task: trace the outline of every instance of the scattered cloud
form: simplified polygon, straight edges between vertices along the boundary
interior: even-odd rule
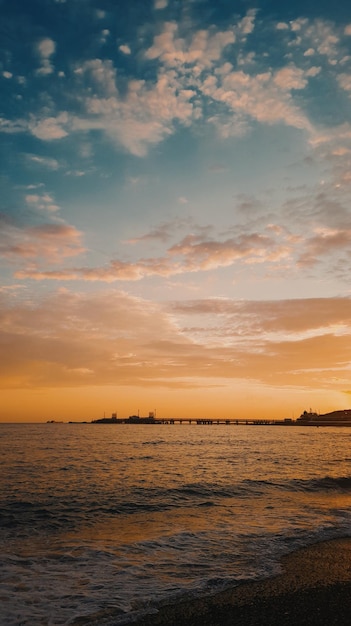
[[[162,223],[157,227],[144,234],[124,242],[130,244],[146,244],[153,241],[161,245],[169,244],[162,255],[137,258],[133,261],[115,258],[105,265],[96,267],[76,267],[53,269],[46,267],[44,271],[38,266],[17,270],[16,278],[29,278],[37,280],[77,280],[107,282],[126,281],[138,281],[152,277],[157,277],[165,279],[190,273],[209,272],[222,268],[256,265],[261,265],[266,273],[273,267],[295,276],[297,272],[318,266],[323,267],[330,273],[337,272],[339,279],[346,280],[351,263],[349,252],[351,241],[351,230],[347,225],[341,226],[345,214],[340,209],[339,226],[328,225],[316,227],[300,224],[295,206],[288,203],[287,210],[296,212],[296,228],[295,232],[281,224],[258,220],[256,226],[261,228],[254,229],[255,222],[250,226],[247,220],[241,227],[237,225],[227,229],[225,233],[216,236],[214,227],[201,227],[194,224],[188,219]],[[29,194],[26,201],[44,209],[51,199],[49,195]],[[319,201],[319,213],[327,218],[330,212],[328,200],[321,197]],[[190,227],[194,232],[179,238],[179,231],[189,231]],[[342,272],[336,261],[344,258],[344,271]],[[333,216],[337,217],[337,212],[335,207]]]
[[[54,200],[50,194],[45,193],[43,194],[28,194],[25,198],[26,202],[30,207],[35,209],[41,212],[45,212],[52,213],[59,211],[59,207],[54,201]]]
[[[274,68],[268,56],[265,64],[249,51],[242,55],[242,46],[256,26],[257,11],[252,10],[222,31],[213,27],[194,31],[186,22],[169,21],[159,23],[151,45],[138,53],[145,64],[155,64],[153,79],[122,78],[112,59],[91,58],[76,64],[72,77],[74,88],[70,92],[70,99],[77,104],[75,113],[65,110],[49,112],[50,107],[44,107],[41,113],[33,112],[28,119],[0,119],[0,132],[11,133],[28,132],[42,141],[59,140],[78,132],[87,135],[91,131],[101,131],[112,142],[133,154],[143,158],[149,149],[171,136],[179,126],[190,127],[204,120],[213,124],[222,138],[245,135],[255,123],[270,125],[282,124],[306,131],[309,137],[316,135],[316,127],[303,104],[302,93],[312,79],[321,74],[322,66],[311,62],[325,56],[330,64],[346,58],[340,42],[341,32],[334,25],[321,19],[314,20],[302,19],[272,24],[272,33],[279,31],[287,51],[297,34],[300,39],[299,47],[305,61],[301,67],[301,57],[281,56],[288,60],[280,67]],[[44,75],[53,72],[52,58],[56,50],[56,43],[51,38],[42,38],[35,46],[41,62],[38,72]],[[349,75],[345,71],[337,77],[341,89],[349,91]],[[132,47],[125,42],[118,47],[121,53],[131,56]],[[159,9],[166,7],[167,2],[160,0],[154,6]],[[238,56],[238,63],[235,68],[231,62],[234,54]],[[97,16],[102,19],[106,15],[103,11]]]
[[[212,66],[214,62],[220,59],[223,51],[227,46],[235,42],[235,35],[233,30],[221,31],[212,34],[208,31],[203,30],[194,33],[189,43],[178,34],[178,24],[175,22],[167,22],[164,26],[163,31],[155,37],[152,47],[147,50],[145,54],[145,58],[150,60],[159,59],[167,66],[172,67],[177,67],[180,65],[197,63],[203,68]]]

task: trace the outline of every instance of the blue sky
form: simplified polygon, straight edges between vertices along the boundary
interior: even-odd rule
[[[348,2],[239,2],[199,0],[136,0],[128,3],[92,0],[3,0],[0,54],[1,109],[0,113],[1,195],[0,220],[2,345],[8,360],[0,376],[10,407],[19,389],[30,405],[39,389],[43,398],[72,397],[75,412],[83,394],[96,390],[91,406],[98,413],[103,395],[128,414],[131,389],[145,403],[159,401],[162,412],[171,414],[177,391],[188,389],[177,411],[186,414],[205,402],[214,411],[218,392],[224,399],[220,411],[232,413],[234,402],[265,414],[279,413],[283,401],[291,412],[317,402],[327,409],[348,405],[351,300],[349,284],[351,230],[350,209],[351,161],[351,7]]]

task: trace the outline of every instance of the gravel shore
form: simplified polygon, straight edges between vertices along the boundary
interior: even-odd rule
[[[346,538],[324,542],[296,551],[282,559],[282,573],[278,576],[260,581],[247,583],[206,598],[193,600],[163,607],[155,614],[147,616],[135,622],[135,626],[291,626],[313,625],[344,626],[351,624],[351,539]]]

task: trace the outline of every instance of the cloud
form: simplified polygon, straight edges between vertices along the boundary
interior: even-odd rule
[[[130,55],[131,53],[131,49],[128,44],[123,44],[119,46],[119,50],[124,54],[126,55]]]
[[[304,267],[313,266],[324,257],[336,253],[340,257],[343,251],[349,252],[351,241],[351,229],[341,229],[317,228],[314,235],[306,239],[304,246],[304,250],[299,259],[299,264]]]
[[[33,301],[19,297],[0,294],[0,342],[2,353],[0,372],[2,386],[47,387],[101,385],[133,385],[162,380],[166,382],[172,371],[176,372],[177,364],[171,366],[170,350],[175,361],[180,363],[192,343],[181,335],[168,314],[155,304],[115,291],[96,294],[73,293],[62,289],[57,294]]]
[[[311,123],[294,101],[293,92],[306,88],[309,79],[319,73],[319,68],[302,69],[292,64],[275,72],[269,71],[256,74],[234,71],[230,63],[222,61],[227,48],[253,31],[255,12],[251,11],[233,27],[224,31],[200,30],[181,36],[179,23],[167,21],[163,26],[161,32],[154,37],[153,44],[145,52],[145,61],[158,61],[158,70],[155,82],[136,79],[124,84],[123,95],[119,88],[119,77],[111,61],[98,59],[87,61],[75,70],[76,77],[84,84],[88,81],[89,89],[84,100],[87,116],[73,117],[68,122],[64,117],[46,120],[37,124],[32,131],[38,136],[53,138],[63,136],[66,132],[100,130],[110,139],[137,156],[144,156],[150,146],[157,144],[175,132],[178,125],[189,126],[204,117],[204,102],[214,110],[215,103],[222,114],[215,113],[208,120],[215,124],[222,136],[243,134],[248,130],[250,120],[268,124],[284,123],[311,132]]]
[[[319,266],[332,275],[338,276],[338,280],[346,280],[351,262],[349,252],[351,241],[351,230],[348,226],[347,212],[340,205],[333,206],[332,213],[328,196],[321,194],[313,200],[310,196],[286,203],[284,210],[287,219],[293,213],[295,226],[291,220],[289,230],[284,224],[283,213],[280,223],[269,222],[258,215],[251,224],[247,218],[242,226],[228,227],[224,233],[216,235],[214,227],[200,227],[188,219],[162,223],[148,232],[123,243],[134,244],[146,244],[152,241],[169,246],[158,256],[140,256],[134,260],[126,260],[122,258],[113,258],[106,265],[94,267],[84,266],[52,268],[46,266],[44,270],[39,266],[19,269],[16,274],[16,278],[37,280],[96,281],[101,282],[138,281],[153,277],[164,279],[191,273],[211,272],[225,268],[242,268],[260,264],[263,276],[278,271],[294,277],[305,269]],[[316,203],[314,215],[318,213],[321,226],[316,227],[311,220],[304,217],[305,205]],[[42,197],[36,194],[30,194],[27,200],[34,204],[43,202]],[[139,245],[134,252],[140,255]],[[182,231],[189,232],[183,236],[179,236]],[[252,207],[246,203],[244,209]],[[343,259],[343,272],[340,265]]]
[[[19,119],[15,120],[6,119],[4,118],[0,118],[0,132],[7,134],[13,134],[20,133],[28,131],[28,125],[27,121]]]
[[[301,33],[304,42],[309,43],[309,47],[327,58],[329,62],[333,62],[339,58],[340,53],[339,51],[340,35],[334,25],[321,19],[314,20],[303,20],[301,23]]]
[[[59,207],[54,201],[50,194],[45,193],[40,195],[36,194],[28,194],[25,198],[27,204],[33,208],[37,209],[38,211],[43,212],[53,213],[58,211]]]
[[[255,380],[265,385],[302,386],[306,389],[345,389],[344,380],[349,378],[351,340],[350,336],[351,302],[349,298],[309,299],[256,302],[217,299],[170,303],[168,308],[115,290],[87,294],[62,290],[34,301],[14,292],[0,293],[0,342],[2,355],[0,373],[2,387],[25,388],[107,386],[162,386],[182,389],[185,378],[189,387],[195,387],[222,384],[225,379],[229,382]],[[192,320],[192,327],[183,326],[188,320]]]
[[[87,61],[76,69],[75,72],[77,76],[83,75],[85,79],[91,80],[92,87],[95,89],[95,94],[103,94],[104,97],[112,97],[117,95],[116,78],[117,72],[111,60],[103,60],[96,58]]]
[[[154,7],[156,10],[160,10],[166,8],[168,5],[168,0],[154,0]]]
[[[35,226],[20,226],[2,216],[1,220],[0,241],[0,252],[2,257],[12,262],[21,263],[28,260],[35,264],[30,267],[36,267],[36,264],[43,261],[53,263],[61,262],[63,258],[74,257],[82,253],[84,249],[81,242],[82,234],[72,226],[65,224],[43,224]]]
[[[316,134],[316,127],[311,119],[311,107],[304,107],[304,91],[317,74],[324,80],[322,72],[323,55],[330,64],[345,58],[340,42],[341,32],[334,24],[320,20],[297,19],[288,24],[283,22],[268,24],[272,37],[279,31],[282,63],[278,68],[270,58],[269,50],[258,59],[251,48],[249,36],[256,27],[256,37],[262,36],[256,10],[252,10],[223,31],[213,26],[196,31],[186,20],[157,22],[152,42],[143,50],[138,42],[138,63],[145,63],[144,79],[123,74],[112,59],[91,58],[72,66],[69,95],[70,101],[65,110],[57,112],[53,102],[40,112],[32,113],[28,120],[20,119],[14,120],[0,119],[0,132],[12,133],[28,132],[42,141],[56,141],[77,133],[102,132],[108,140],[117,146],[139,157],[145,156],[150,148],[170,137],[180,126],[187,128],[196,127],[205,121],[214,125],[220,137],[241,136],[248,132],[255,123],[270,125],[282,124],[305,131],[312,139]],[[55,52],[56,43],[48,37],[37,43],[37,52],[45,68]],[[348,90],[348,76],[345,72],[338,77],[340,88]],[[123,54],[131,55],[131,47],[126,43],[118,47]],[[50,97],[48,92],[44,99],[50,103]],[[291,51],[289,47],[293,41],[295,48]]]
[[[158,226],[152,229],[148,232],[138,237],[128,240],[128,243],[132,244],[136,244],[140,242],[152,240],[161,241],[159,242],[165,243],[172,239],[175,235],[176,232],[184,228],[188,228],[192,224],[192,220],[189,218],[183,219],[177,218],[169,222],[163,222]]]
[[[190,90],[181,89],[179,83],[170,75],[161,75],[155,84],[146,84],[144,80],[133,80],[129,82],[127,91],[122,98],[117,89],[115,72],[110,63],[95,61],[85,64],[80,70],[92,78],[94,84],[97,89],[96,95],[86,97],[85,104],[87,115],[85,119],[76,117],[71,119],[71,129],[76,130],[86,130],[99,129],[105,132],[108,137],[126,148],[132,153],[138,156],[145,155],[149,145],[156,144],[174,132],[174,123],[179,122],[186,126],[190,124],[197,114],[195,108],[190,100],[193,94]],[[99,95],[102,91],[106,95]]]
[[[56,48],[56,43],[52,39],[48,38],[44,38],[37,43],[36,49],[41,61],[41,66],[36,70],[37,75],[45,76],[53,73],[54,68],[51,62],[51,58],[55,52]]]
[[[228,298],[214,298],[170,303],[171,312],[181,316],[194,316],[217,320],[222,329],[227,328],[224,337],[231,335],[234,341],[241,338],[261,335],[265,340],[275,334],[280,340],[284,334],[284,341],[291,339],[300,341],[303,337],[317,337],[321,334],[340,333],[340,329],[348,332],[351,325],[351,297],[337,297],[333,298],[304,298],[288,300],[244,301],[238,301]],[[203,330],[206,334],[206,324]]]
[[[312,132],[312,126],[307,117],[294,102],[291,91],[303,89],[307,84],[308,74],[295,66],[290,66],[274,72],[266,72],[255,75],[247,74],[241,70],[227,73],[219,78],[212,77],[203,84],[203,91],[205,95],[223,104],[235,116],[232,123],[233,134],[236,134],[236,125],[245,130],[245,123],[251,118],[259,122],[271,125],[281,123]],[[212,121],[221,128],[223,123],[221,118],[215,117]],[[226,126],[230,134],[230,127]]]
[[[223,298],[214,299],[173,303],[170,310],[178,319],[178,326],[183,321],[183,333],[187,336],[195,338],[197,342],[216,350],[218,361],[227,358],[227,372],[231,372],[233,377],[254,378],[266,384],[302,387],[306,389],[343,389],[349,377],[350,362],[348,352],[351,346],[350,320],[351,306],[351,298],[324,298],[265,301],[237,301]],[[223,363],[219,364],[223,374]],[[211,365],[216,369],[216,362]]]
[[[165,278],[182,274],[204,271],[208,271],[231,266],[238,262],[249,264],[256,263],[276,263],[289,256],[289,244],[276,241],[275,237],[279,237],[281,233],[269,229],[269,234],[261,233],[239,234],[235,237],[223,240],[205,238],[207,229],[203,233],[188,235],[175,244],[169,247],[164,256],[141,258],[134,262],[129,262],[118,259],[111,260],[107,266],[93,268],[85,267],[72,268],[67,270],[53,270],[47,269],[43,271],[37,268],[18,271],[16,277],[23,278],[61,280],[79,280],[108,282],[123,281],[135,281],[154,276]],[[146,236],[133,240],[133,242],[142,241],[153,238],[165,242],[170,233],[169,225],[162,225],[159,229],[152,231]]]
[[[172,67],[178,67],[185,64],[198,64],[202,67],[211,67],[214,61],[218,61],[221,57],[223,50],[229,45],[235,43],[235,36],[233,29],[211,33],[210,31],[203,30],[195,32],[189,41],[183,38],[178,35],[178,24],[175,22],[166,22],[160,35],[155,36],[153,44],[145,53],[145,58],[150,60],[159,59],[167,66]]]
[[[49,157],[44,157],[33,154],[27,154],[26,156],[28,160],[37,165],[42,166],[50,170],[58,170],[60,166],[58,161],[56,159]]]
[[[30,121],[28,127],[31,133],[36,137],[42,140],[47,141],[62,139],[68,135],[68,131],[63,127],[67,123],[69,118],[68,113],[64,112],[55,118],[51,117],[37,120],[33,116]]]
[[[257,9],[250,9],[247,13],[242,19],[239,23],[239,32],[245,36],[246,35],[250,34],[254,31],[255,23],[255,18],[257,13]]]
[[[338,81],[343,90],[350,92],[351,92],[351,74],[340,73],[338,77]]]

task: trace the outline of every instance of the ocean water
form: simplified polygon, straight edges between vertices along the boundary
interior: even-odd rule
[[[85,624],[99,626],[126,624],[142,613],[154,611],[157,605],[185,596],[192,597],[274,574],[279,570],[279,557],[295,549],[324,539],[351,535],[351,429],[271,426],[50,424],[1,424],[0,429],[0,623],[8,626]]]

